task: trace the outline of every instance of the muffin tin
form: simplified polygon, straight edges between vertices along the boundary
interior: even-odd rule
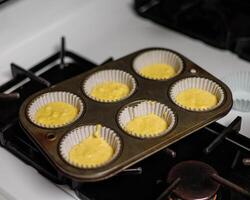
[[[84,73],[36,93],[25,100],[20,109],[19,116],[20,123],[27,134],[34,142],[51,163],[58,169],[61,174],[77,182],[91,182],[106,179],[117,174],[130,166],[172,144],[225,115],[229,112],[232,106],[232,94],[228,87],[222,82],[185,57],[178,53],[168,49],[158,48],[150,48],[141,50],[119,59],[97,67]],[[74,165],[67,162],[67,153],[61,151],[62,146],[72,132],[84,126],[92,126],[100,124],[113,132],[119,144],[118,151],[113,159],[105,164],[94,168],[82,168]],[[156,137],[142,138],[127,133],[120,124],[118,119],[122,111],[129,106],[136,104],[143,101],[153,101],[165,106],[173,118],[171,126],[167,131]],[[33,123],[29,116],[29,108],[39,97],[53,92],[65,92],[78,96],[82,103],[81,107],[83,108],[80,114],[73,122],[60,127],[43,127],[38,124]],[[171,97],[171,89],[180,81],[187,78],[199,78],[209,80],[219,86],[220,91],[224,96],[213,109],[197,111],[192,111],[179,106],[175,103]],[[128,97],[114,102],[103,102],[97,101],[89,97],[84,91],[84,82],[95,73],[102,70],[121,70],[131,75],[136,82],[136,86]],[[140,76],[133,67],[134,61],[140,56],[146,53],[156,52],[161,51],[171,53],[181,60],[181,69],[176,76],[166,80],[153,80]]]

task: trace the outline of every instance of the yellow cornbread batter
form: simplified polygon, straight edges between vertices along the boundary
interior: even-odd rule
[[[192,89],[188,89],[181,92],[176,96],[176,102],[177,102],[182,105],[188,107],[192,109],[207,109],[212,107],[216,105],[217,104],[217,100],[216,96],[209,92],[204,90],[195,88],[190,88]]]
[[[157,64],[153,64],[146,66],[142,67],[140,71],[140,74],[148,78],[157,79],[167,79],[172,77],[175,76],[176,73],[174,68],[171,65],[158,63]]]
[[[38,110],[35,115],[35,121],[37,122],[48,126],[53,125],[63,125],[63,124],[71,122],[77,116],[78,112],[77,108],[67,103],[61,102],[52,102],[43,106],[39,109]]]
[[[104,82],[95,86],[92,90],[90,95],[98,99],[105,100],[111,100],[109,101],[115,100],[119,100],[125,97],[129,94],[130,90],[128,86],[125,84],[124,84],[117,82],[113,82],[109,81],[111,82]]]
[[[103,139],[101,138],[99,134],[99,130],[97,130],[97,131],[87,138],[82,141],[71,149],[69,153],[69,160],[72,162],[77,163],[83,166],[89,166],[98,165],[104,163],[112,158],[114,151],[112,147]],[[99,129],[98,126],[97,129]]]
[[[162,132],[167,129],[167,125],[166,121],[162,118],[156,115],[151,113],[151,114],[144,115],[142,116],[136,117],[125,125],[127,126],[125,127],[128,132],[132,132],[142,136],[153,135],[155,134],[156,135]]]

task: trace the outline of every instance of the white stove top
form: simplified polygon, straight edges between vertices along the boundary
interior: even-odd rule
[[[132,9],[133,0],[73,0],[69,1],[65,0],[56,0],[52,1],[46,0],[41,1],[37,0],[12,0],[15,2],[10,5],[0,9],[0,85],[11,78],[9,63],[14,62],[23,67],[28,68],[54,53],[59,45],[59,40],[62,35],[66,36],[68,48],[96,62],[100,63],[110,56],[117,58],[146,47],[164,47],[172,49],[181,53],[217,77],[222,78],[231,72],[240,71],[250,71],[250,63],[240,59],[235,55],[227,51],[217,49],[209,46],[201,42],[155,24],[136,16]],[[20,200],[51,200],[57,199],[64,200],[73,199],[73,197],[67,194],[51,183],[39,174],[32,168],[23,163],[5,150],[0,148],[0,198],[3,190],[11,196],[10,198]],[[220,120],[222,124],[227,125],[238,115],[242,116],[243,120],[241,133],[250,137],[249,129],[250,131],[250,114],[239,112],[232,110],[227,116]]]

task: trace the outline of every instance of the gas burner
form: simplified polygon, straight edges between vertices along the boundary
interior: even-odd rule
[[[213,200],[217,199],[217,194],[221,184],[227,187],[240,193],[249,198],[250,196],[250,192],[239,186],[229,181],[218,175],[217,171],[211,166],[201,161],[190,160],[188,161],[184,161],[179,163],[173,167],[170,171],[168,175],[167,182],[171,185],[167,189],[168,193],[165,192],[164,196],[166,196],[172,189],[174,194],[168,199],[172,200],[174,199],[191,200]],[[163,198],[162,195],[158,200]]]
[[[213,174],[217,174],[216,170],[209,165],[205,163],[199,161],[195,161],[191,160],[192,161],[185,161],[180,163],[176,165],[170,170],[167,181],[170,183],[177,179],[177,178],[181,178],[179,183],[173,191],[175,195],[184,200],[201,200],[199,199],[206,200],[215,199],[216,195],[217,192],[220,186],[220,184],[214,181],[211,177]]]

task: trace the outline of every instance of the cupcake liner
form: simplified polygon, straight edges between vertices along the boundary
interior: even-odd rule
[[[181,58],[176,54],[170,51],[164,50],[152,50],[141,54],[136,57],[133,62],[133,67],[137,74],[145,78],[155,80],[166,80],[170,78],[156,78],[148,77],[140,73],[141,69],[146,66],[153,64],[166,64],[170,65],[174,68],[176,73],[172,78],[177,75],[180,74],[183,69],[183,62]]]
[[[106,127],[102,126],[101,125],[100,132],[100,137],[106,141],[113,149],[114,153],[111,159],[105,162],[98,165],[87,165],[89,164],[84,165],[80,163],[74,162],[69,159],[69,153],[71,149],[82,141],[95,133],[97,129],[97,125],[85,125],[87,126],[82,126],[75,129],[68,133],[62,140],[59,145],[59,152],[62,157],[66,162],[75,167],[88,169],[100,167],[105,165],[109,163],[116,158],[119,154],[121,150],[121,141],[120,139],[114,131]]]
[[[218,107],[223,102],[224,98],[224,93],[222,89],[218,84],[211,80],[205,78],[195,77],[191,77],[193,78],[189,78],[183,79],[175,83],[170,90],[170,96],[174,103],[183,108],[187,110],[196,111],[206,111],[214,109]],[[218,101],[216,105],[212,107],[206,108],[194,108],[188,107],[177,102],[176,100],[176,96],[181,92],[191,88],[195,88],[204,90],[211,93],[217,97],[217,101]]]
[[[77,96],[73,94],[68,92],[59,91],[57,92],[49,92],[41,95],[34,99],[28,107],[27,112],[28,117],[32,122],[38,126],[45,128],[55,128],[62,127],[74,122],[75,121],[80,117],[83,111],[83,107],[84,108],[82,100]],[[36,112],[42,107],[51,102],[62,102],[70,104],[78,109],[78,113],[77,115],[73,120],[63,124],[57,125],[48,125],[40,123],[36,121],[35,116]]]
[[[233,109],[243,112],[250,112],[250,72],[245,72],[241,71],[243,72],[239,72],[231,74],[230,74],[225,78],[223,80],[228,86],[231,89],[233,97]]]
[[[136,137],[143,138],[151,138],[160,136],[165,134],[171,131],[176,121],[175,116],[171,109],[169,108],[165,105],[155,101],[143,100],[145,101],[134,102],[130,104],[124,108],[119,112],[118,119],[119,124],[123,130],[127,133]],[[166,121],[168,126],[166,130],[157,134],[151,134],[143,135],[133,132],[129,132],[126,128],[127,123],[132,120],[136,117],[142,116],[148,114],[154,114],[162,118]]]
[[[129,74],[123,71],[119,70],[104,70],[97,72],[87,78],[83,85],[83,89],[86,95],[92,99],[96,101],[103,102],[114,102],[122,100],[129,97],[130,96],[134,93],[136,86],[136,82],[134,78]],[[92,90],[95,86],[104,82],[109,82],[107,81],[122,83],[122,84],[126,84],[129,88],[130,90],[129,94],[125,97],[120,99],[113,100],[109,100],[101,99],[95,97],[91,95],[91,92]]]

